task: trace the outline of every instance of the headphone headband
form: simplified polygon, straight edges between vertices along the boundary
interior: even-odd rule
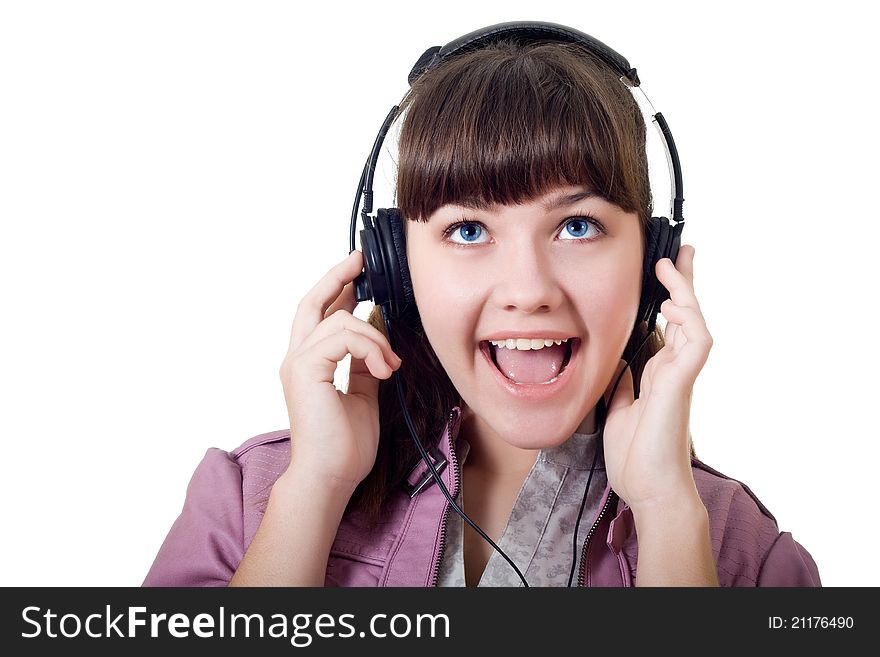
[[[550,22],[524,22],[512,21],[497,24],[470,32],[442,46],[433,46],[425,51],[413,67],[408,77],[410,86],[424,73],[431,70],[447,59],[461,53],[478,49],[505,38],[518,37],[525,41],[536,41],[548,40],[580,44],[588,51],[596,55],[631,82],[633,86],[639,86],[640,82],[636,71],[623,56],[599,40],[574,28]]]

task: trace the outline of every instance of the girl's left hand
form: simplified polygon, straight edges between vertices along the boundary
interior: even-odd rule
[[[627,367],[610,404],[607,397],[625,362],[621,361],[605,393],[608,410],[604,434],[604,453],[608,480],[615,492],[630,506],[634,514],[659,512],[700,499],[693,479],[689,449],[689,415],[694,381],[706,362],[713,340],[708,331],[693,289],[693,260],[695,249],[690,245],[681,245],[674,267],[670,258],[659,259],[655,269],[658,280],[669,290],[671,296],[660,305],[660,311],[667,320],[664,335],[666,345],[647,362],[642,374],[639,399],[634,399],[632,371]]]

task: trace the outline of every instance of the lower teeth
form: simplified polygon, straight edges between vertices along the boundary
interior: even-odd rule
[[[548,381],[539,383],[523,383],[512,381],[515,385],[548,385],[553,383],[559,379],[561,375],[561,373]]]

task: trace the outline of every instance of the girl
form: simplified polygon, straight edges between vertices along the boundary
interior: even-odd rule
[[[819,586],[819,573],[809,553],[791,537],[746,486],[698,461],[688,430],[691,392],[713,344],[693,289],[693,246],[681,246],[676,261],[657,261],[655,275],[671,295],[659,309],[667,321],[665,329],[637,321],[651,203],[643,116],[631,94],[606,62],[570,42],[509,37],[460,53],[415,79],[402,104],[396,199],[405,232],[406,259],[416,304],[395,321],[392,344],[377,305],[366,323],[352,315],[357,303],[353,282],[366,265],[356,249],[317,283],[298,305],[287,354],[280,369],[291,429],[258,435],[231,452],[210,448],[191,481],[183,507],[147,576],[144,585],[595,586]],[[436,485],[410,435],[409,420],[451,496]],[[350,353],[349,389],[344,393],[333,386],[336,365]],[[402,413],[395,385],[401,376],[410,418]],[[451,497],[470,519],[466,525],[450,503]]]

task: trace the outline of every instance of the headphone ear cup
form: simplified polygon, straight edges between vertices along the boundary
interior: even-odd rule
[[[658,282],[655,273],[655,269],[663,225],[660,218],[651,217],[648,223],[646,245],[643,263],[643,272],[642,291],[639,308],[636,320],[637,325],[644,321],[649,322],[649,333],[653,328],[653,320],[656,316],[654,309],[654,303]]]
[[[404,305],[410,304],[415,305],[415,301],[406,251],[406,244],[405,229],[402,216],[397,208],[389,208],[388,213],[391,237],[397,261],[397,267],[396,271],[399,275],[400,284],[403,294]]]
[[[377,258],[381,264],[381,272],[377,272],[377,282],[381,282],[384,294],[377,298],[377,289],[372,290],[375,303],[388,305],[392,318],[401,318],[410,303],[415,303],[406,257],[406,246],[401,217],[398,208],[379,208],[376,214],[375,226]]]

